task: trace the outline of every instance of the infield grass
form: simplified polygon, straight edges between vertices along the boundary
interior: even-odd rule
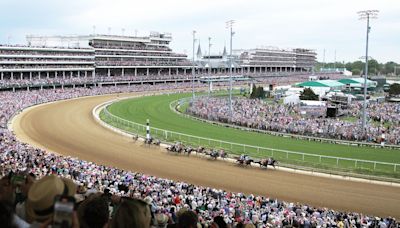
[[[172,94],[166,95],[149,96],[119,101],[109,106],[108,110],[113,114],[124,119],[144,125],[149,118],[151,127],[197,136],[250,145],[312,154],[364,160],[375,161],[379,162],[400,163],[400,150],[383,148],[363,147],[318,142],[286,137],[282,137],[219,126],[190,118],[186,118],[176,113],[170,109],[170,103],[182,98],[191,96],[191,94]],[[373,164],[360,162],[356,164],[352,161],[347,161],[341,160],[339,165],[336,159],[312,157],[306,155],[304,160],[301,155],[295,154],[288,155],[282,152],[274,151],[273,156],[281,161],[290,164],[316,167],[324,169],[333,167],[345,171],[367,174],[378,175],[382,175],[400,178],[400,168],[398,165],[395,172],[392,166],[382,165],[378,164],[373,171]],[[246,153],[255,157],[262,157],[271,156],[271,150],[265,151],[247,148]],[[219,143],[211,144],[212,147],[226,148],[229,152],[238,154],[243,152],[243,148],[235,146],[231,148],[227,145]],[[108,120],[102,113],[101,118],[105,121],[113,125],[129,131],[134,130]],[[204,145],[211,143],[198,141],[194,142],[189,142],[195,146],[199,143]],[[187,140],[180,138],[174,140],[188,142]],[[181,109],[185,109],[186,104],[183,104]]]

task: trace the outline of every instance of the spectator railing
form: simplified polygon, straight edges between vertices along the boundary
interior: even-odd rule
[[[386,173],[400,173],[400,164],[394,163],[382,162],[348,158],[329,156],[305,153],[279,149],[263,147],[237,143],[221,140],[191,135],[153,127],[151,127],[151,133],[152,137],[165,141],[174,142],[179,141],[183,143],[195,146],[201,146],[199,145],[215,148],[222,148],[236,154],[252,152],[251,153],[259,157],[265,157],[270,156],[282,161],[290,161],[294,163],[308,164],[319,167],[332,167],[355,170],[355,169],[366,170],[372,170],[377,173],[381,172]],[[109,112],[108,108],[110,104],[103,108],[103,117],[108,118],[109,122],[108,123],[128,133],[132,133],[144,136],[146,135],[146,125],[130,121],[119,117]]]

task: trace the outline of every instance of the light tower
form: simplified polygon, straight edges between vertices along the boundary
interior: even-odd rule
[[[193,30],[193,48],[192,65],[192,96],[193,100],[195,98],[194,87],[195,70],[195,42],[196,41],[195,36],[196,32],[197,31]]]
[[[210,50],[212,45],[211,42],[211,37],[208,37],[209,43],[209,55],[208,59],[209,69],[209,74],[211,75],[212,68],[211,67],[211,60],[210,59],[211,55]]]
[[[370,19],[376,19],[379,11],[377,10],[366,10],[362,11],[359,11],[358,13],[360,21],[361,20],[367,20],[366,42],[365,66],[364,77],[364,99],[363,106],[362,125],[362,132],[364,136],[366,133],[366,104],[367,86],[368,66],[368,51],[369,37],[369,33],[371,28],[369,24]]]
[[[230,47],[229,64],[229,71],[230,75],[229,80],[229,106],[230,116],[230,120],[232,120],[233,113],[232,100],[232,61],[232,39],[234,34],[233,29],[233,25],[235,22],[234,20],[230,20],[226,22],[226,27],[230,29]]]

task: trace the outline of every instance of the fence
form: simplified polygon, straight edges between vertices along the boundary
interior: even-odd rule
[[[328,168],[330,167],[363,171],[364,172],[373,171],[374,173],[395,174],[400,174],[400,164],[356,159],[319,155],[298,152],[271,148],[262,147],[237,143],[214,139],[196,136],[157,128],[151,127],[151,133],[152,137],[160,139],[164,141],[174,142],[179,141],[185,144],[193,146],[203,146],[224,149],[235,154],[243,153],[250,154],[257,157],[263,157],[270,156],[282,161],[286,161],[295,164],[309,164],[307,165],[323,168]],[[142,124],[137,123],[123,119],[109,112],[108,105],[103,110],[102,115],[105,120],[112,125],[128,132],[144,136],[146,131],[146,126]]]

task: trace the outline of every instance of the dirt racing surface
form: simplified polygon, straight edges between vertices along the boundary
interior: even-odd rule
[[[268,169],[264,170],[257,168],[246,168],[230,163],[192,156],[169,154],[165,150],[155,146],[149,147],[140,142],[135,142],[103,127],[96,122],[92,115],[92,109],[100,103],[117,98],[118,95],[105,95],[107,96],[88,97],[72,100],[56,102],[31,108],[18,115],[14,122],[14,131],[20,140],[63,155],[69,155],[101,164],[144,173],[170,179],[237,192],[249,193],[271,197],[286,201],[303,203],[318,207],[326,207],[338,210],[359,212],[377,216],[392,216],[400,219],[400,188],[396,187],[319,177]]]

